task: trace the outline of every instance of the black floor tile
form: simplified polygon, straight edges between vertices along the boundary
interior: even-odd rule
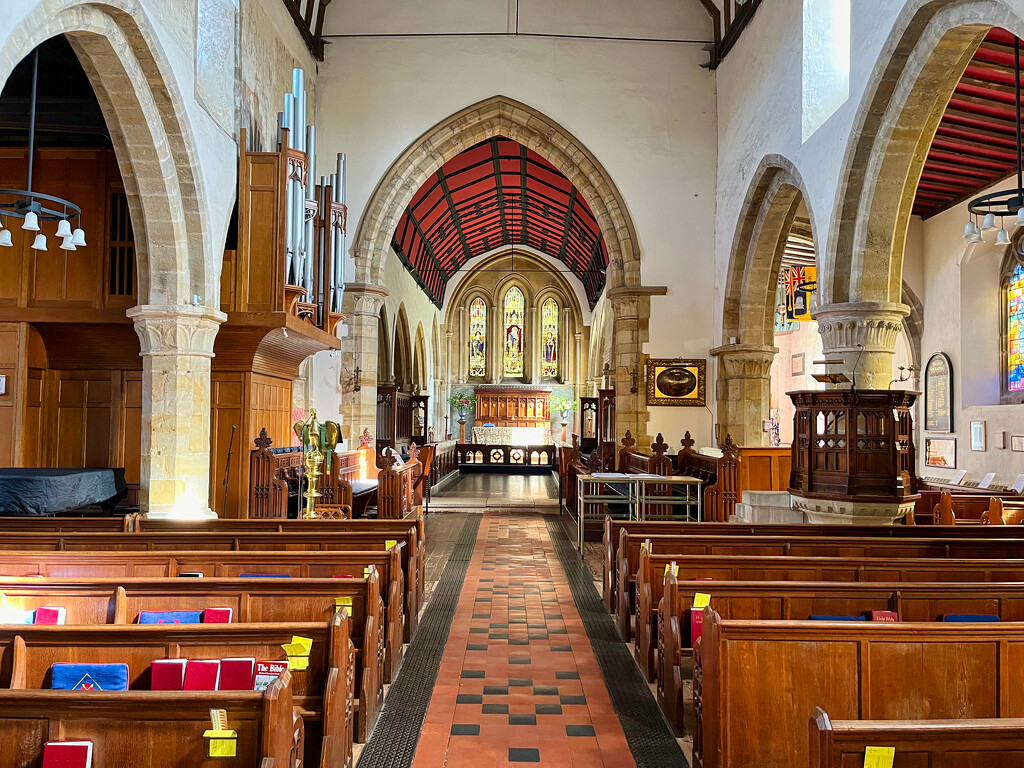
[[[510,748],[508,760],[510,763],[515,762],[540,763],[540,758],[539,749],[531,748]]]
[[[590,725],[566,725],[566,735],[570,737],[592,737],[596,736],[594,727]]]
[[[452,724],[450,732],[451,735],[461,735],[478,736],[480,732],[480,724]]]

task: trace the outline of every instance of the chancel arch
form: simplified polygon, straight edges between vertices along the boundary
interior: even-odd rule
[[[618,411],[634,433],[642,436],[649,416],[641,396],[630,391],[629,369],[636,354],[635,345],[647,341],[651,295],[664,293],[664,289],[643,287],[640,275],[640,249],[628,207],[608,172],[578,138],[547,116],[522,103],[501,95],[472,105],[437,124],[412,143],[384,174],[369,200],[357,227],[352,251],[356,280],[370,285],[382,285],[384,264],[395,242],[398,224],[424,185],[430,185],[444,166],[467,150],[501,137],[521,146],[519,160],[502,158],[500,146],[492,162],[507,162],[524,179],[523,166],[532,163],[530,152],[564,178],[590,213],[601,243],[601,264],[583,266],[592,305],[603,287],[616,318],[623,347],[614,354],[613,376],[619,397]],[[567,227],[546,238],[542,234],[521,244],[544,251],[563,252]],[[452,275],[443,263],[444,253],[424,251],[428,266],[419,274],[424,283],[441,274],[446,279]],[[539,201],[534,212],[526,214],[525,223],[511,216],[501,220],[505,233],[530,223],[542,224],[547,204]],[[368,421],[375,392],[365,390],[355,404],[350,419]],[[466,329],[455,323],[448,325],[460,338],[450,357],[462,361],[467,358]],[[489,343],[487,379],[495,377],[494,346]],[[488,336],[497,328],[495,304],[489,304]],[[358,335],[352,339],[358,345],[377,346],[373,341]],[[466,377],[465,363],[453,366],[457,377]],[[497,239],[490,243],[492,248],[517,241]],[[356,292],[349,291],[346,301],[356,301]],[[436,210],[434,201],[428,201],[428,208]],[[575,204],[562,206],[571,211]]]

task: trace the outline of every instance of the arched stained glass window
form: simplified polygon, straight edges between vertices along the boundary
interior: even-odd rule
[[[486,304],[482,298],[476,298],[471,302],[470,309],[469,332],[470,343],[469,366],[468,374],[472,377],[482,377],[486,375],[486,348],[487,326],[487,309]]]
[[[513,286],[506,292],[503,303],[504,324],[504,376],[522,376],[524,372],[524,323],[525,301],[523,292],[517,287]]]
[[[1010,276],[1007,288],[1007,334],[1008,342],[1007,389],[1009,393],[1024,392],[1024,266],[1017,264]]]
[[[542,362],[542,377],[553,378],[558,376],[559,310],[558,305],[554,298],[549,298],[542,303],[541,316]]]

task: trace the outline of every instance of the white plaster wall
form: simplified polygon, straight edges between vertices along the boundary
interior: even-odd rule
[[[954,398],[954,435],[957,439],[957,469],[967,469],[969,479],[979,480],[988,472],[997,472],[997,483],[1010,484],[1024,468],[1024,454],[1009,451],[1010,434],[1024,434],[1024,405],[999,405],[1000,359],[1004,352],[999,341],[1003,309],[998,277],[1006,249],[994,246],[994,233],[988,233],[986,244],[970,245],[961,238],[967,215],[966,205],[960,205],[921,223],[924,273],[924,293],[925,319],[922,343],[923,365],[934,352],[945,352],[953,364]],[[972,420],[985,420],[988,435],[986,452],[974,452],[970,445],[970,424]],[[942,477],[951,476],[955,471],[924,467],[923,437],[939,433],[923,433],[921,444],[921,474]],[[1005,449],[996,448],[996,432],[1006,432]]]
[[[714,74],[701,67],[708,59],[700,44],[509,36],[467,35],[445,37],[387,37],[334,39],[318,82],[318,131],[321,153],[347,152],[349,161],[349,219],[354,228],[372,191],[397,156],[430,126],[473,103],[500,94],[522,101],[566,127],[602,163],[618,187],[635,224],[641,250],[643,283],[669,286],[669,296],[653,298],[650,341],[641,351],[655,357],[706,356],[714,341],[714,294],[704,288],[715,283],[714,241],[717,142]],[[520,5],[520,27],[549,32],[584,30],[627,38],[642,33],[707,40],[710,22],[696,0],[641,0],[637,3],[530,0]],[[407,4],[355,2],[341,2],[331,29],[364,34],[400,30],[422,11],[422,31],[440,31],[450,20],[455,31],[491,32],[501,27],[500,10],[490,4],[425,3],[412,14]],[[712,413],[704,408],[654,408],[651,428],[676,442],[687,428],[702,445],[711,443]],[[456,7],[474,16],[488,7],[494,15],[467,27],[447,12]]]

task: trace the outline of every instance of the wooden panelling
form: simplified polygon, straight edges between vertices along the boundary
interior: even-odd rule
[[[279,292],[284,283],[283,265],[278,263],[284,237],[283,224],[284,203],[282,197],[284,186],[281,156],[275,153],[248,153],[242,156],[238,233],[240,255],[245,256],[238,262],[236,273],[237,286],[235,311],[275,311],[283,309],[283,297]]]
[[[5,249],[4,258],[13,268],[0,270],[0,306],[104,308],[107,294],[104,277],[108,251],[109,201],[108,189],[111,183],[121,184],[112,150],[94,149],[41,149],[36,156],[33,186],[38,191],[67,198],[82,208],[81,220],[72,224],[84,228],[88,245],[73,251],[62,250],[55,234],[55,222],[42,222],[42,231],[47,237],[47,251],[35,251],[30,248],[35,234],[21,229],[19,220],[11,220],[13,248]],[[27,154],[25,149],[0,149],[0,187],[24,188],[27,173]]]
[[[739,473],[741,490],[787,491],[789,486],[791,463],[791,447],[741,447],[739,450],[741,459]]]
[[[112,465],[116,411],[121,392],[120,371],[99,371],[55,371],[56,423],[55,441],[56,461],[55,467],[102,467]]]
[[[120,406],[121,410],[120,421],[118,454],[114,462],[115,466],[123,466],[125,470],[125,481],[130,484],[140,483],[141,443],[142,411],[142,373],[135,371],[124,371],[121,378],[121,387],[122,393]]]
[[[246,372],[214,371],[212,375],[211,394],[211,452],[210,505],[219,514],[230,517],[246,517],[248,512],[249,463],[248,455],[261,428],[266,428],[275,445],[281,446],[291,444],[292,381]],[[232,425],[236,425],[229,481],[227,506],[225,510],[223,482]]]
[[[21,331],[18,324],[0,324],[0,375],[6,376],[6,393],[0,396],[0,466],[13,466],[17,445],[16,425],[18,408],[22,396],[20,379]]]

